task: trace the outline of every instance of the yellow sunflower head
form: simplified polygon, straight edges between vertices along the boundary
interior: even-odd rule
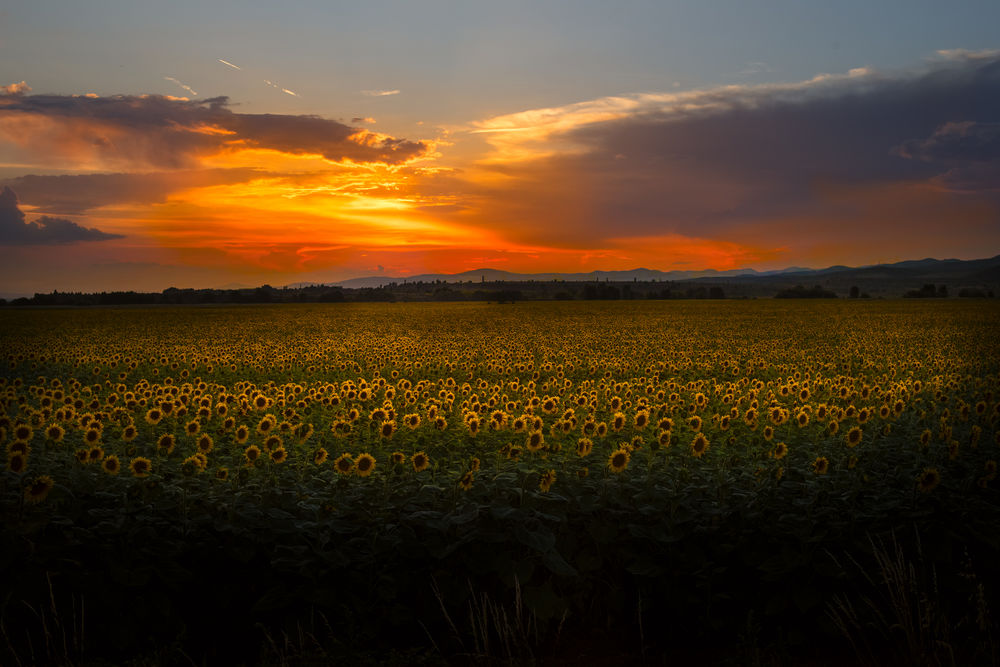
[[[354,465],[354,461],[350,453],[343,453],[335,459],[333,465],[335,470],[342,475],[348,475],[353,471]]]
[[[26,503],[31,504],[35,504],[40,503],[45,500],[54,486],[54,482],[53,478],[47,475],[41,475],[35,479],[24,488],[24,498]]]
[[[608,461],[608,468],[615,473],[620,473],[627,468],[630,458],[630,454],[628,450],[624,448],[619,448],[610,454]]]
[[[427,469],[431,463],[426,453],[422,451],[419,451],[411,457],[411,462],[413,467],[416,472],[420,472]]]
[[[939,484],[941,480],[941,476],[938,470],[933,467],[928,467],[923,470],[917,481],[917,485],[920,491],[924,493],[929,493],[935,489]]]
[[[143,457],[136,457],[131,460],[130,465],[130,470],[134,477],[141,478],[148,477],[152,470],[152,465],[150,459]]]
[[[355,469],[358,475],[364,477],[370,476],[376,467],[376,461],[374,457],[368,453],[361,453],[357,458],[355,462]]]

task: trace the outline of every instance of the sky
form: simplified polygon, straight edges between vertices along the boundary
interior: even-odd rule
[[[529,273],[647,268],[665,270],[855,266],[927,257],[972,259],[1000,253],[1000,3],[906,1],[562,1],[174,2],[38,0],[0,5],[0,296],[52,292],[272,285],[493,268]]]

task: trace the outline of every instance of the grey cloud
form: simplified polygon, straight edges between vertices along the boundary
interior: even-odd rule
[[[144,162],[162,168],[194,167],[198,155],[217,151],[230,146],[245,146],[283,151],[297,154],[318,153],[333,161],[402,163],[425,153],[429,147],[425,142],[385,137],[373,138],[362,131],[333,120],[309,115],[255,114],[236,113],[230,109],[228,97],[188,100],[155,95],[98,97],[49,95],[0,96],[0,121],[5,116],[24,115],[41,117],[70,126],[75,140],[108,158]]]
[[[902,157],[918,159],[927,162],[961,161],[982,162],[1000,160],[1000,122],[986,122],[963,121],[945,123],[936,129],[930,137],[920,140],[907,140],[898,147],[897,153]]]
[[[26,175],[10,179],[0,184],[9,186],[17,192],[21,201],[43,209],[47,212],[65,215],[82,213],[97,207],[126,203],[156,203],[164,201],[171,192],[186,188],[238,183],[269,176],[271,173],[247,168],[209,169],[133,174],[118,173],[63,175]]]
[[[107,233],[94,228],[85,228],[67,219],[43,216],[31,222],[26,222],[24,213],[19,209],[16,193],[6,186],[0,194],[0,245],[59,245],[85,241],[100,241],[124,237],[120,235]]]

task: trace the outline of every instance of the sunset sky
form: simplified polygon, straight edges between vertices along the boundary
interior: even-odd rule
[[[0,297],[41,292],[273,285],[374,275],[401,276],[489,267],[521,272],[815,267],[870,264],[928,257],[970,259],[1000,255],[1000,2],[892,0],[873,2],[620,1],[176,2],[38,0],[0,5]]]

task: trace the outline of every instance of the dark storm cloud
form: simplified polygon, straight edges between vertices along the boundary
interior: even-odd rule
[[[1000,210],[993,176],[1000,160],[1000,54],[956,54],[938,58],[916,71],[887,74],[861,69],[839,76],[821,76],[803,83],[736,86],[671,95],[612,98],[568,107],[516,114],[480,124],[488,139],[514,157],[490,166],[509,177],[500,185],[482,189],[479,195],[497,204],[500,221],[539,219],[528,214],[532,208],[563,219],[562,223],[521,228],[522,239],[550,242],[572,228],[580,238],[675,233],[716,236],[757,220],[795,217],[805,220],[862,220],[873,190],[896,184],[927,184],[977,195],[989,209]],[[537,149],[539,156],[525,161],[510,146]],[[539,142],[535,122],[554,127]],[[569,145],[573,150],[544,155],[546,147]]]
[[[913,158],[929,162],[959,161],[979,162],[1000,160],[1000,122],[986,122],[963,121],[959,122],[947,122],[936,129],[930,137],[920,140],[909,140],[902,143],[898,152],[902,157]]]
[[[16,193],[6,186],[0,193],[0,245],[58,245],[86,241],[101,241],[124,237],[120,235],[107,233],[93,228],[86,228],[66,219],[43,216],[31,222],[26,222],[24,213],[19,209]]]
[[[115,173],[107,174],[51,175],[27,175],[10,179],[0,184],[12,187],[18,194],[21,201],[51,213],[64,214],[78,214],[102,206],[130,203],[146,204],[163,202],[171,192],[187,188],[239,183],[269,176],[268,172],[244,168],[230,169],[186,170],[180,171],[136,174]]]
[[[426,153],[428,144],[374,134],[320,116],[237,113],[231,110],[227,97],[192,100],[155,95],[124,96],[1,95],[0,100],[0,135],[13,142],[29,140],[23,132],[65,132],[51,147],[56,152],[61,147],[72,153],[92,153],[104,159],[144,163],[161,168],[190,167],[197,163],[195,158],[227,148],[243,147],[269,149],[295,154],[320,154],[332,161],[399,164]]]

